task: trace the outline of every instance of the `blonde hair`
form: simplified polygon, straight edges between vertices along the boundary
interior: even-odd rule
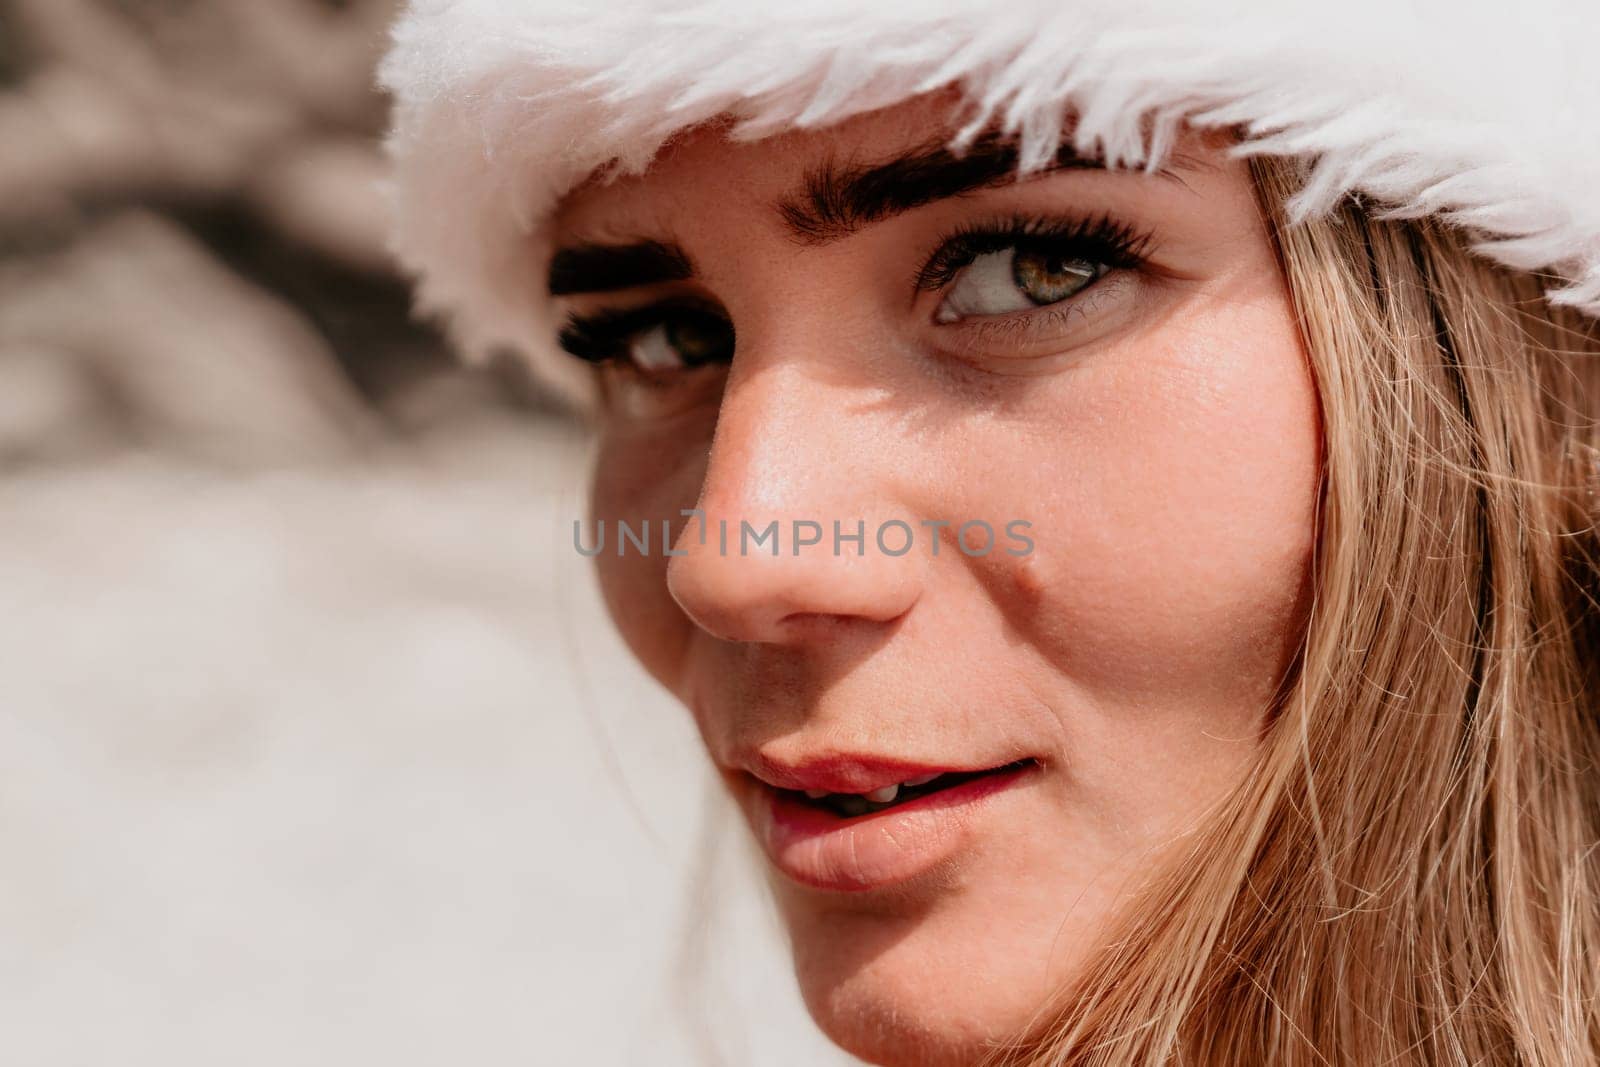
[[[1600,1062],[1600,539],[1598,535],[1600,333],[1592,322],[1548,306],[1539,279],[1493,266],[1468,252],[1464,237],[1427,221],[1381,220],[1352,202],[1327,219],[1288,226],[1280,208],[1299,180],[1289,163],[1257,159],[1252,165],[1320,394],[1325,445],[1313,601],[1301,651],[1268,721],[1252,774],[1162,872],[1041,1033],[995,1062],[1065,1065],[1567,1064]]]

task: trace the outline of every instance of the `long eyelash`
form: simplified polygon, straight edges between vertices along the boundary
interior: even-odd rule
[[[609,309],[582,316],[570,314],[558,334],[557,340],[560,347],[577,358],[595,364],[601,364],[621,359],[625,354],[626,342],[637,332],[662,324],[677,308],[671,304],[654,304],[642,308],[618,310]]]
[[[587,315],[570,314],[557,335],[557,344],[576,358],[598,365],[628,361],[628,344],[637,333],[685,317],[713,317],[726,320],[726,314],[712,302],[694,297],[679,297],[636,308],[600,310]]]
[[[947,237],[917,273],[914,284],[919,291],[935,291],[949,284],[961,270],[980,256],[1022,244],[1047,247],[1054,251],[1065,251],[1073,257],[1104,264],[1116,269],[1136,269],[1146,261],[1152,242],[1152,234],[1104,215],[1075,219],[1015,216],[966,224]]]

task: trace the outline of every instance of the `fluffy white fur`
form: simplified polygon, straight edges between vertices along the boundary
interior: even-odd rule
[[[395,162],[396,251],[419,278],[422,307],[446,315],[469,353],[506,345],[531,355],[558,381],[575,384],[572,369],[544,356],[553,336],[543,274],[549,251],[542,224],[561,194],[611,160],[623,171],[640,171],[671,135],[726,112],[740,116],[739,137],[823,125],[954,83],[973,105],[968,134],[995,120],[1022,136],[1025,168],[1050,157],[1069,108],[1078,114],[1074,142],[1128,166],[1158,161],[1180,123],[1242,128],[1242,151],[1301,156],[1314,164],[1291,208],[1298,219],[1313,216],[1353,192],[1400,215],[1437,214],[1474,232],[1484,253],[1518,269],[1549,270],[1562,280],[1550,298],[1600,316],[1600,78],[1593,67],[1600,12],[1597,0],[1342,0],[1338,3],[1285,0],[807,0],[777,4],[736,0],[411,0],[380,76],[398,99],[390,148]]]

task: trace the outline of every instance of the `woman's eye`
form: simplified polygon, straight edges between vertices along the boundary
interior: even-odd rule
[[[1112,269],[1108,264],[1047,248],[1033,247],[1019,243],[1000,250],[978,255],[958,273],[935,314],[935,321],[943,324],[952,323],[971,317],[997,316],[1061,302],[1083,291]]]
[[[605,311],[592,316],[571,318],[560,334],[558,343],[570,353],[592,363],[625,365],[647,375],[668,374],[731,360],[734,344],[733,326],[724,316],[702,309],[661,306],[621,311]]]
[[[665,372],[725,361],[731,357],[733,331],[725,321],[708,316],[670,319],[634,334],[628,346],[629,358],[638,368],[647,372]]]
[[[628,357],[637,368],[648,373],[661,373],[728,361],[732,357],[733,335],[731,324],[719,316],[695,313],[670,316],[652,327],[640,329],[631,336],[626,345]]]

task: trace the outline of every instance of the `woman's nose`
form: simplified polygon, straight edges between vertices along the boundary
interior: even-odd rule
[[[894,435],[874,433],[862,412],[843,417],[862,400],[847,383],[823,381],[801,364],[773,365],[743,376],[730,372],[695,514],[687,516],[667,569],[668,590],[697,626],[725,641],[794,644],[829,630],[819,620],[886,624],[905,616],[922,592],[929,534],[903,504]]]

